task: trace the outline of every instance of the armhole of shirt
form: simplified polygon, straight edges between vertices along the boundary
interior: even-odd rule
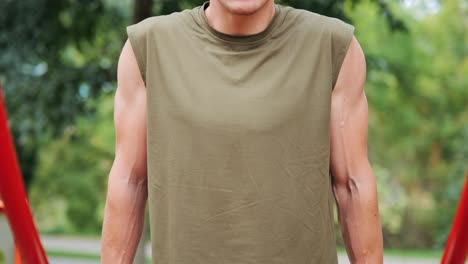
[[[336,84],[344,59],[354,35],[354,31],[355,29],[353,25],[349,24],[338,19],[334,18],[335,23],[332,29],[332,44],[333,68],[332,91]]]
[[[146,85],[146,33],[143,26],[141,22],[136,24],[128,26],[126,29],[128,38],[135,56],[139,69],[142,79]]]

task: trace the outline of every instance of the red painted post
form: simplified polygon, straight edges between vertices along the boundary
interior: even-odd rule
[[[447,241],[442,259],[440,264],[464,264],[467,257],[468,251],[468,169],[465,176],[465,182],[460,199],[456,213],[450,233]]]
[[[2,88],[0,84],[0,194],[5,206],[4,210],[10,225],[15,241],[15,243],[18,247],[24,262],[28,264],[47,264],[48,262],[35,227],[27,199],[26,194],[16,156],[11,136],[9,132],[4,104],[2,94]]]

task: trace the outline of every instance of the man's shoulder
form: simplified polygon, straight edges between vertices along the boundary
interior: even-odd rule
[[[135,24],[129,25],[129,27],[133,27],[138,28],[142,31],[147,33],[153,31],[170,31],[177,28],[181,23],[187,23],[192,18],[195,11],[195,8],[191,9],[187,9],[163,15],[157,15],[149,17]]]
[[[290,23],[292,23],[298,28],[302,30],[309,30],[323,32],[332,32],[336,27],[345,26],[350,24],[339,18],[325,15],[309,10],[291,7],[289,6],[281,6],[286,14],[286,20],[289,20]]]

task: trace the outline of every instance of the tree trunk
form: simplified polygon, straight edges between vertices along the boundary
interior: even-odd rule
[[[174,12],[180,11],[180,7],[179,0],[162,0],[161,3],[162,3],[161,14],[163,15],[170,14]]]
[[[152,0],[134,0],[134,4],[133,21],[135,23],[139,22],[144,19],[150,17],[152,14],[152,4],[153,4]]]

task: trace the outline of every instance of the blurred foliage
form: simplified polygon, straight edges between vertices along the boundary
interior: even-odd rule
[[[436,7],[426,8],[428,1],[412,1],[420,5],[407,5],[400,1],[342,0],[338,1],[316,0],[282,0],[277,2],[344,19],[353,23],[356,28],[356,35],[366,55],[368,66],[366,93],[369,103],[369,155],[379,189],[379,203],[386,247],[440,247],[444,244],[457,203],[468,159],[468,43],[468,7],[463,0],[431,1]],[[49,232],[100,233],[107,177],[113,158],[114,131],[112,115],[116,65],[119,52],[126,37],[125,26],[131,24],[136,14],[135,6],[141,1],[94,0],[80,1],[26,0],[18,1],[0,1],[0,78],[3,82],[11,125],[24,175],[28,181],[34,176],[30,192],[32,204],[41,230]],[[165,14],[199,5],[205,0],[161,0],[152,2],[153,14]]]
[[[354,5],[349,4],[344,7],[356,27],[356,34],[366,54],[369,64],[366,92],[370,106],[369,145],[370,158],[380,185],[379,190],[387,245],[405,247],[417,246],[426,247],[443,244],[445,240],[460,192],[468,159],[466,148],[468,141],[466,134],[468,129],[468,44],[468,6],[461,0],[445,0],[437,11],[415,16],[415,10],[399,5],[392,5],[394,12],[408,27],[407,31],[392,31],[379,13],[377,4],[369,1]],[[392,211],[403,209],[398,216],[387,211],[390,206]],[[393,223],[396,216],[399,224],[398,229]]]
[[[79,233],[92,233],[98,230],[102,220],[105,197],[106,176],[112,164],[114,153],[113,106],[113,96],[109,92],[94,100],[89,100],[85,107],[98,110],[91,116],[82,116],[77,118],[74,124],[67,127],[60,138],[54,139],[49,135],[48,142],[39,152],[39,163],[30,194],[31,200],[37,212],[38,224],[48,230],[68,230]],[[56,211],[50,210],[57,207]]]
[[[85,101],[96,96],[102,91],[111,89],[115,76],[115,65],[119,51],[125,38],[125,28],[131,15],[130,1],[102,0],[25,0],[19,1],[5,0],[0,2],[0,49],[2,53],[0,57],[0,80],[3,84],[14,137],[20,163],[27,188],[31,181],[37,160],[37,151],[40,146],[40,137],[45,131],[50,132],[57,136],[61,134],[68,125],[73,123],[76,115],[87,114],[83,106]],[[165,14],[202,4],[205,0],[167,0],[155,1],[153,6],[149,0],[133,0],[134,18],[142,19],[148,15],[142,7],[152,7],[155,14]],[[342,7],[343,1],[303,0],[282,0],[278,3],[289,4],[332,16],[343,17]],[[379,2],[383,13],[392,25],[400,25],[393,17],[383,2]]]
[[[37,159],[37,152],[41,144],[41,136],[47,132],[57,137],[72,123],[77,115],[86,113],[84,103],[87,99],[95,97],[103,90],[111,90],[115,79],[115,65],[116,57],[123,43],[125,31],[124,10],[104,5],[102,1],[88,0],[23,0],[19,1],[5,0],[0,2],[0,79],[3,84],[9,118],[25,181],[28,187],[33,174]]]

